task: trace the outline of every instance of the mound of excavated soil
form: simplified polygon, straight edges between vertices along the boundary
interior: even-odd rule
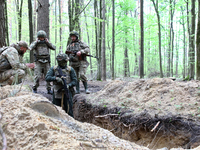
[[[187,116],[198,118],[200,117],[200,81],[195,81],[183,82],[173,81],[167,78],[162,79],[160,78],[151,79],[145,80],[144,79],[131,81],[132,82],[122,81],[114,81],[109,83],[100,91],[91,95],[87,96],[87,100],[89,100],[93,104],[101,105],[105,107],[110,106],[114,107],[115,106],[131,110],[135,113],[139,113],[145,110],[146,111],[153,116],[157,115],[164,116],[168,115],[172,116],[176,115]]]
[[[7,139],[8,150],[13,149],[52,149],[73,149],[71,150],[80,149],[117,149],[121,150],[124,149],[146,149],[148,148],[141,147],[131,142],[119,139],[120,138],[116,137],[109,131],[88,123],[81,123],[68,116],[60,107],[56,107],[59,111],[61,118],[52,118],[34,111],[30,106],[37,101],[48,101],[47,99],[39,95],[31,93],[26,88],[22,88],[20,92],[18,87],[11,86],[7,86],[0,89],[1,92],[0,97],[1,98],[0,105],[0,113],[4,116],[0,122]],[[2,146],[2,140],[0,136],[0,150]]]

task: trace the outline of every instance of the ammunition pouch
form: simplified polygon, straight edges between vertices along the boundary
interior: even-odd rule
[[[43,55],[45,56],[41,55],[34,54],[34,56],[35,60],[33,61],[38,62],[36,61],[43,63],[50,63],[50,55]]]

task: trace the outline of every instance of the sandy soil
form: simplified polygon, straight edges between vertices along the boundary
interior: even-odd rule
[[[123,81],[117,80],[109,83],[99,92],[88,95],[87,98],[94,104],[103,105],[104,107],[111,106],[111,107],[118,106],[122,108],[131,110],[136,113],[140,113],[143,111],[147,111],[153,116],[157,115],[162,116],[171,115],[171,116],[175,115],[179,115],[188,117],[194,117],[199,120],[200,116],[200,81],[179,82],[166,78],[165,79],[155,78],[156,79],[138,80],[128,81]]]
[[[88,123],[81,123],[68,116],[59,106],[57,108],[60,114],[60,118],[55,118],[49,117],[44,114],[39,113],[30,108],[32,104],[37,101],[50,101],[38,94],[30,93],[28,87],[23,87],[20,91],[20,86],[11,87],[7,86],[0,88],[1,93],[0,98],[1,98],[0,105],[0,112],[3,116],[3,117],[0,123],[5,133],[7,138],[8,150],[13,149],[72,149],[119,149],[117,150],[126,149],[148,149],[130,142],[120,139],[116,137],[109,131]],[[0,149],[2,144],[0,141]]]

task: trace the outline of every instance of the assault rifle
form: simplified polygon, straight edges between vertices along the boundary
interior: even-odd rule
[[[65,53],[67,54],[73,54],[76,55],[76,54],[78,51],[66,51]],[[89,54],[80,54],[84,56],[92,57],[92,58],[96,58],[98,60],[99,58],[95,56],[89,55]],[[79,58],[81,60],[81,59]],[[81,56],[80,56],[81,57]]]

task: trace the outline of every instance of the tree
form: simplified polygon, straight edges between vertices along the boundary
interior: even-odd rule
[[[195,14],[195,0],[191,0],[192,4],[191,5],[191,30],[190,38],[189,49],[189,77],[190,79],[194,79],[195,71],[195,35],[194,37],[195,33],[195,17],[196,19]]]
[[[21,0],[20,7],[19,4],[19,0],[17,0],[16,3],[17,15],[18,13],[17,17],[18,15],[18,32],[19,42],[21,40],[21,36],[22,24],[22,12],[23,0]]]
[[[48,39],[49,37],[49,0],[38,0],[38,6],[39,4],[37,12],[38,13],[37,16],[37,29],[38,31],[40,30],[44,30],[47,34]]]
[[[160,16],[158,8],[158,0],[156,5],[155,0],[152,0],[154,7],[154,8],[156,12],[158,23],[158,28],[159,42],[159,56],[160,62],[159,60],[160,64],[159,62],[160,66],[160,77],[163,78],[162,62],[161,45],[161,41],[162,43],[161,38],[161,29]]]
[[[5,1],[4,0],[0,0],[0,21],[1,19],[0,24],[0,47],[6,46],[6,35],[5,22],[6,24],[5,15]]]
[[[196,42],[196,57],[197,61],[196,68],[196,79],[199,80],[200,80],[200,0],[198,0],[198,10],[199,8],[198,15],[198,23],[197,27]]]
[[[112,75],[112,79],[113,81],[115,77],[114,64],[115,49],[115,0],[112,0],[112,60],[111,58],[112,64],[112,69],[111,67]]]
[[[9,44],[9,38],[8,25],[8,15],[7,4],[7,0],[5,0],[5,16],[6,24],[5,22],[6,30],[6,38],[7,42],[6,40],[8,46]]]
[[[141,52],[140,57],[140,78],[144,78],[144,25],[143,22],[144,24],[143,20],[144,22],[143,15],[143,2],[145,1],[141,0],[140,1],[140,20],[141,32],[140,51]]]
[[[106,5],[105,4],[105,0],[102,0],[102,9],[103,7],[102,12],[102,20],[103,18],[102,25],[102,52],[101,50],[102,54],[102,78],[105,82],[106,78],[106,54],[105,53],[106,49],[105,45],[106,47],[105,42],[105,18],[106,20],[105,15],[105,11]]]
[[[33,19],[32,11],[33,13],[32,8],[32,0],[28,0],[28,7],[29,21],[29,39],[30,45],[33,41],[33,24],[32,17]],[[33,63],[34,62],[34,58],[33,51],[30,51],[30,62]]]

